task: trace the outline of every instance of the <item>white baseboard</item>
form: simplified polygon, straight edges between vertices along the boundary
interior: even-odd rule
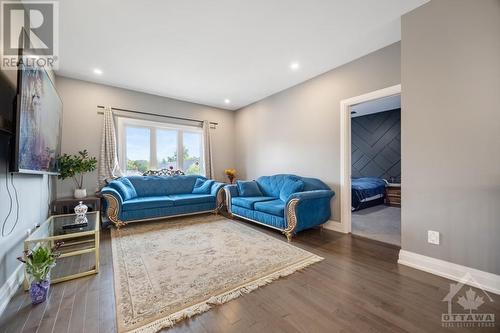
[[[345,231],[345,227],[341,222],[333,220],[330,220],[324,224],[323,225],[324,228],[330,230],[339,232],[344,233],[348,233]]]
[[[24,278],[24,273],[23,266],[24,265],[20,264],[0,289],[0,317],[1,317],[9,302],[12,297],[23,282]]]
[[[398,263],[430,273],[447,278],[451,280],[462,282],[496,294],[500,294],[500,275],[495,274],[464,266],[446,261],[403,250],[400,250]],[[469,276],[472,278],[464,282],[464,277]]]

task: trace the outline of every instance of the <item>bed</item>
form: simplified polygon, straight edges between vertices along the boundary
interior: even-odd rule
[[[365,208],[374,206],[380,204],[384,203],[385,190],[387,182],[386,180],[381,178],[375,177],[363,177],[359,178],[352,178],[351,182],[352,186],[352,201],[351,203],[352,207],[352,211],[359,210]]]

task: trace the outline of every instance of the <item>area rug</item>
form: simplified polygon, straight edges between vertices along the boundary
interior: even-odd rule
[[[138,223],[128,225],[120,230],[113,229],[111,233],[118,331],[149,333],[173,326],[178,321],[209,310],[212,306],[224,303],[267,284],[281,277],[289,275],[311,264],[324,259],[318,256],[243,224],[216,215],[201,215],[196,217],[177,218],[158,222]]]

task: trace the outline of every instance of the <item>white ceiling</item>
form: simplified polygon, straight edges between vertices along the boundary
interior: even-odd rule
[[[428,1],[426,0],[199,0],[60,0],[60,75],[86,80],[233,110],[237,109],[304,81],[385,46],[400,40],[400,16]],[[301,67],[294,72],[290,69],[291,62],[298,62]],[[92,72],[95,67],[101,69],[104,73],[99,77]],[[223,102],[227,98],[232,102],[227,105]]]
[[[351,112],[356,112],[351,114],[351,118],[367,115],[396,109],[401,108],[401,96],[400,94],[394,95],[370,101],[358,104],[351,107]]]

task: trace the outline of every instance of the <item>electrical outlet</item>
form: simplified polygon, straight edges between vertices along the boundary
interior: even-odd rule
[[[440,244],[440,233],[437,231],[428,230],[428,243],[438,245]]]

